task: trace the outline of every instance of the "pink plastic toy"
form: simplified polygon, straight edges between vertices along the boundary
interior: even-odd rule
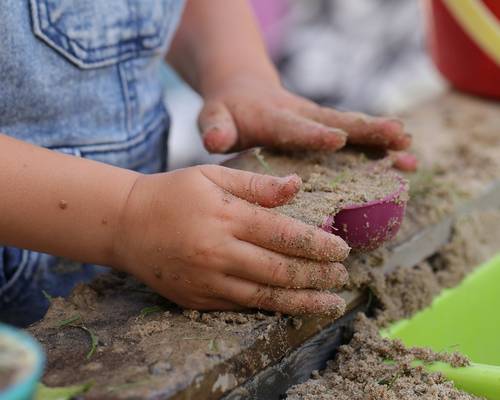
[[[404,217],[406,207],[408,186],[402,178],[396,177],[400,182],[399,189],[384,198],[384,199],[372,201],[362,204],[354,204],[345,207],[335,215],[326,217],[321,227],[326,231],[337,235],[341,237],[353,248],[359,250],[372,250],[380,246],[385,242],[393,238],[398,232]]]

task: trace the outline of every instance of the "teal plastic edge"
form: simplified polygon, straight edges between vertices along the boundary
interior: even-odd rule
[[[31,399],[35,392],[37,384],[41,377],[44,369],[45,361],[45,356],[41,347],[37,341],[27,333],[19,329],[14,328],[4,324],[0,324],[0,336],[3,335],[8,336],[12,338],[23,347],[35,355],[35,364],[30,374],[24,379],[8,387],[4,391],[0,391],[0,400],[22,400]]]

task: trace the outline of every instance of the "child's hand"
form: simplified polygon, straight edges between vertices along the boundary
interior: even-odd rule
[[[348,255],[349,247],[342,239],[295,220],[257,206],[274,207],[288,202],[300,188],[300,177],[277,178],[215,166],[199,166],[167,173],[139,177],[129,195],[115,241],[115,265],[134,275],[159,293],[182,306],[199,309],[234,309],[252,307],[294,314],[314,312],[340,315],[346,306],[340,297],[323,289],[341,287],[347,280],[347,272],[340,262]]]
[[[199,116],[199,124],[205,146],[208,151],[218,153],[239,150],[259,145],[285,149],[337,150],[348,142],[353,144],[373,146],[389,150],[406,150],[411,142],[411,136],[405,133],[403,125],[399,120],[390,118],[372,117],[360,113],[340,112],[330,108],[320,106],[306,99],[292,94],[286,90],[276,81],[251,78],[243,76],[225,81],[219,86],[205,95],[205,105]],[[396,157],[396,166],[402,169],[411,170],[416,168],[416,159],[411,156]]]

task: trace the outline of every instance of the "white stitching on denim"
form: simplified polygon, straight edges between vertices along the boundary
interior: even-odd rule
[[[165,108],[161,107],[161,112],[157,113],[153,119],[146,124],[146,129],[144,129],[138,134],[128,140],[124,142],[115,143],[111,144],[104,144],[88,145],[78,146],[78,149],[82,152],[111,152],[123,150],[127,150],[129,148],[141,143],[157,129],[161,126],[164,120],[167,119],[168,114]]]
[[[47,32],[52,32],[56,30],[49,24],[45,27],[41,27],[41,18],[40,9],[44,9],[45,5],[38,0],[30,0],[33,30],[36,37],[37,37],[81,69],[90,69],[108,66],[134,58],[145,57],[160,54],[164,51],[162,44],[167,43],[171,38],[173,34],[171,27],[173,17],[172,12],[173,4],[169,3],[170,8],[167,13],[166,17],[167,19],[164,23],[164,27],[158,34],[158,43],[150,49],[137,49],[135,45],[129,49],[117,51],[117,54],[113,56],[106,56],[102,61],[93,61],[91,55],[91,50],[83,49],[81,51],[87,54],[84,60],[72,54],[65,48],[73,45],[72,39],[66,39],[68,42],[66,46],[57,43],[51,38]],[[118,44],[111,46],[114,47],[118,46]],[[46,15],[48,10],[44,10]]]
[[[126,66],[122,63],[117,65],[118,71],[121,85],[122,93],[124,99],[125,109],[125,113],[126,127],[128,134],[129,139],[133,130],[132,126],[132,122],[130,102],[130,97],[128,91],[128,80],[126,76],[127,75]]]

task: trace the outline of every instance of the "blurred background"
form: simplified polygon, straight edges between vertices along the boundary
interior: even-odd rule
[[[279,69],[285,86],[293,91],[323,104],[327,104],[342,110],[357,110],[372,114],[397,114],[406,108],[444,90],[445,84],[435,69],[426,51],[422,3],[416,0],[251,0],[271,56]],[[172,115],[172,126],[170,137],[169,170],[201,163],[221,161],[225,156],[211,156],[202,147],[196,124],[196,118],[202,104],[201,98],[176,77],[175,73],[167,67],[164,75],[167,87],[166,101]]]

